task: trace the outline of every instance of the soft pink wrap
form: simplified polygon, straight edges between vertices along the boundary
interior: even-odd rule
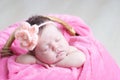
[[[0,80],[120,80],[120,70],[118,66],[114,61],[107,51],[100,42],[97,41],[92,34],[92,33],[89,27],[79,18],[74,16],[66,15],[53,15],[55,16],[62,19],[68,23],[74,28],[76,32],[80,34],[80,36],[71,36],[63,29],[62,25],[58,24],[58,25],[66,38],[70,44],[76,47],[80,50],[84,52],[86,56],[86,60],[85,64],[81,67],[77,69],[78,68],[68,68],[52,67],[48,69],[45,68],[40,65],[36,64],[31,65],[29,64],[23,65],[25,64],[20,64],[15,62],[15,56],[21,54],[26,53],[27,51],[21,48],[18,42],[18,41],[15,40],[11,47],[11,49],[16,55],[10,57],[2,58],[0,58]],[[2,48],[9,36],[12,32],[19,24],[20,23],[15,23],[17,24],[12,25],[5,30],[1,31],[0,34],[0,50]]]

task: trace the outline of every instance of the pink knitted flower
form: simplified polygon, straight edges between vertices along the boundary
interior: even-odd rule
[[[20,41],[20,45],[24,48],[28,49],[29,50],[33,50],[37,44],[38,38],[38,30],[39,32],[38,28],[39,29],[37,25],[35,25],[31,26],[30,24],[26,22],[22,22],[20,25],[20,26],[15,32],[15,38]]]

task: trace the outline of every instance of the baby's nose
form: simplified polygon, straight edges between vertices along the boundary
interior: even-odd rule
[[[53,50],[55,51],[58,50],[59,47],[57,43],[53,42],[51,43],[52,49]]]

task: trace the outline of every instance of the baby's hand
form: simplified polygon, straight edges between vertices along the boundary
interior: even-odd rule
[[[55,66],[54,64],[52,64],[48,66],[52,67],[56,67]]]
[[[44,63],[41,65],[48,69],[50,66],[47,64]]]
[[[55,65],[51,64],[47,64],[43,63],[42,66],[43,66],[48,69],[48,68],[53,67],[55,67]]]
[[[44,63],[38,60],[37,59],[37,63],[41,65],[46,68],[54,67],[52,66],[54,65]]]

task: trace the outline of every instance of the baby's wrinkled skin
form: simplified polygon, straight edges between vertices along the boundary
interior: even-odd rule
[[[33,56],[29,54],[27,54],[21,55],[16,58],[16,62],[26,64],[33,64],[37,63],[42,65],[48,68],[48,67],[52,66],[69,67],[81,67],[84,63],[86,59],[84,53],[79,50],[76,48],[72,46],[70,46],[62,34],[56,27],[56,26],[52,24],[48,24],[43,28],[42,32],[39,33],[39,38],[38,43],[34,51],[34,55],[36,56]]]

